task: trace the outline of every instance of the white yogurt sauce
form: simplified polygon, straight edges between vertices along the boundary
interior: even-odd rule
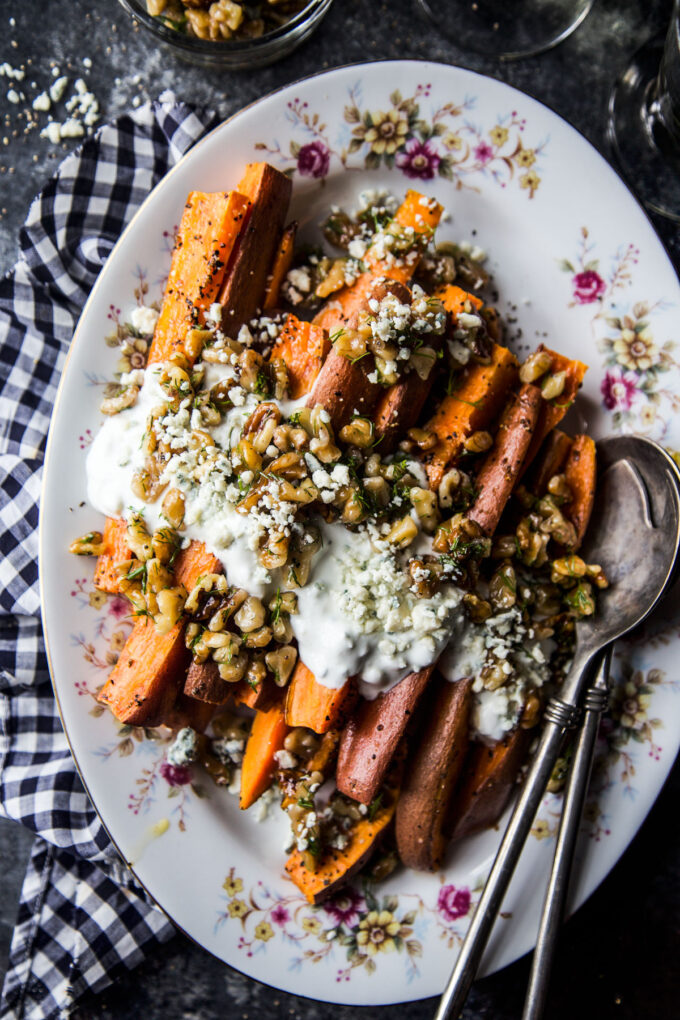
[[[350,675],[359,677],[361,694],[372,699],[410,673],[440,659],[439,667],[449,680],[479,675],[487,649],[516,654],[522,645],[530,682],[538,686],[547,678],[547,667],[535,660],[518,610],[494,618],[500,626],[470,624],[461,604],[463,592],[452,584],[443,584],[432,598],[420,599],[412,592],[402,563],[375,530],[352,532],[340,523],[329,524],[318,519],[324,545],[315,556],[307,585],[297,591],[299,613],[290,617],[300,656],[321,684],[339,689]],[[242,587],[260,598],[271,597],[281,585],[280,571],[266,571],[256,556],[261,529],[256,513],[241,514],[234,508],[242,497],[228,458],[229,449],[259,399],[241,390],[237,397],[244,402],[230,409],[217,427],[198,426],[224,451],[199,486],[189,480],[181,435],[192,428],[192,412],[187,405],[174,418],[179,452],[168,459],[163,480],[183,491],[186,510],[182,535],[186,541],[199,540],[222,562],[230,584]],[[149,414],[167,398],[159,386],[157,369],[149,367],[135,405],[105,420],[87,455],[87,491],[90,504],[108,517],[128,517],[142,509],[149,532],[167,525],[161,513],[162,498],[142,506],[130,487],[134,472],[145,464],[142,443]],[[479,679],[475,680],[476,704],[473,713],[473,728],[483,735],[496,740],[516,724],[526,686],[525,677],[494,692],[484,690]],[[204,364],[204,389],[234,375],[228,364]],[[305,401],[279,403],[283,414],[288,416]],[[422,534],[405,558],[429,543]]]

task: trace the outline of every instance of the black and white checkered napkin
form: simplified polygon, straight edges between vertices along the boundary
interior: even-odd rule
[[[124,226],[159,179],[214,122],[212,113],[192,110],[165,92],[158,101],[101,129],[68,158],[34,202],[20,236],[21,258],[12,272],[0,282],[0,813],[35,831],[36,839],[24,883],[0,1008],[1,1020],[47,1020],[65,1016],[85,991],[104,988],[121,969],[139,964],[150,947],[173,936],[174,928],[137,885],[110,842],[80,782],[58,716],[49,679],[40,619],[37,530],[42,469],[47,431],[61,371],[77,319],[98,274]]]

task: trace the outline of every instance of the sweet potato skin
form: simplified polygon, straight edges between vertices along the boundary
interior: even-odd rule
[[[447,843],[444,831],[447,810],[464,761],[468,745],[469,716],[472,697],[472,679],[464,679],[451,683],[438,675],[434,682],[432,707],[414,755],[410,757],[396,815],[396,836],[399,855],[405,866],[420,870],[435,870],[441,866]]]
[[[526,476],[521,472],[520,477],[525,478],[525,482],[532,493],[537,496],[542,496],[546,493],[548,484],[551,478],[563,470],[572,445],[572,439],[559,429],[554,429],[547,437],[537,457]]]
[[[128,546],[127,533],[127,522],[123,519],[107,518],[103,534],[104,550],[97,559],[94,576],[94,587],[101,591],[111,594],[118,594],[120,590],[120,576],[117,570],[117,564],[130,559],[132,555]]]
[[[174,730],[178,730],[185,727],[190,727],[199,733],[204,733],[216,710],[215,705],[189,697],[180,690],[173,710],[164,720],[164,724]]]
[[[519,728],[510,732],[506,738],[491,745],[476,742],[471,746],[464,764],[461,782],[455,794],[447,819],[447,829],[453,841],[494,824],[503,812],[512,794],[531,736],[531,731]]]
[[[548,401],[544,401],[539,421],[535,430],[534,435],[525,459],[525,469],[531,464],[545,438],[562,420],[573,403],[583,382],[588,366],[580,361],[570,359],[561,354],[550,349],[541,344],[537,350],[546,351],[552,356],[552,362],[551,373],[565,371],[566,375],[564,391],[558,398]]]
[[[375,797],[384,780],[393,757],[435,667],[431,666],[407,676],[387,692],[379,694],[373,701],[363,701],[347,722],[342,732],[339,751],[336,779],[338,789],[349,797],[368,805]]]
[[[184,694],[191,698],[215,705],[222,705],[228,700],[230,692],[230,686],[220,677],[218,665],[214,660],[209,659],[202,663],[191,662],[189,667],[184,685]]]
[[[261,308],[265,297],[267,278],[284,224],[293,184],[290,179],[266,163],[249,164],[237,190],[251,202],[250,212],[220,293],[220,302],[223,306],[222,329],[230,337]]]
[[[443,398],[431,419],[423,427],[437,436],[438,442],[423,458],[431,489],[437,489],[447,468],[454,465],[464,449],[464,442],[474,432],[486,428],[498,415],[508,391],[517,379],[517,359],[508,349],[499,345],[493,345],[490,365],[471,365],[463,371],[454,391]]]
[[[330,416],[333,427],[337,430],[349,421],[355,409],[361,414],[370,414],[382,390],[379,384],[370,381],[366,372],[359,363],[353,363],[343,356],[331,350],[326,359],[307,400],[307,407],[313,407],[320,403]],[[373,359],[366,357],[366,362]]]
[[[577,539],[575,549],[579,548],[585,536],[594,504],[597,472],[596,459],[596,445],[592,438],[583,434],[575,436],[565,467],[565,476],[573,498],[563,507],[566,518],[575,526]]]
[[[385,389],[378,383],[370,381],[369,376],[374,370],[374,358],[370,354],[357,360],[350,360],[332,349],[328,355],[308,397],[307,406],[312,407],[320,403],[330,415],[333,427],[337,430],[349,421],[355,410],[360,414],[372,416],[372,411]],[[367,293],[367,301],[374,299],[379,301],[388,294],[393,294],[402,301],[410,303],[411,295],[409,288],[397,281],[376,277]],[[350,319],[350,326],[355,326],[358,320],[359,312]]]
[[[530,384],[525,384],[520,389],[519,393],[510,400],[502,416],[492,449],[485,459],[475,480],[478,494],[469,512],[469,516],[488,536],[494,532],[517,479],[539,417],[543,400],[540,389]]]
[[[400,436],[417,423],[438,374],[436,362],[432,367],[426,379],[421,379],[417,372],[413,371],[383,392],[379,397],[374,413],[375,436],[383,455],[393,450]],[[433,338],[432,347],[437,350],[441,347],[440,338]]]

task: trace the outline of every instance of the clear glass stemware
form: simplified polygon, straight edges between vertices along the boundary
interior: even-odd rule
[[[665,40],[654,40],[646,44],[636,53],[627,69],[619,79],[610,97],[608,127],[608,137],[621,169],[638,196],[650,210],[680,223],[680,0],[675,0],[671,21]]]
[[[510,60],[535,55],[553,47],[565,39],[579,26],[590,10],[594,0],[483,0],[419,0],[420,4],[442,33],[452,40],[459,48],[505,60]]]

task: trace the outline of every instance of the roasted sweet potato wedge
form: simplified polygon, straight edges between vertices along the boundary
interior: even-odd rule
[[[131,553],[128,546],[127,529],[127,522],[123,519],[115,519],[107,518],[103,532],[104,550],[97,559],[94,577],[94,586],[99,590],[111,594],[116,594],[120,592],[120,576],[117,569],[117,565],[131,558]]]
[[[240,237],[247,216],[249,205],[248,197],[237,192],[223,193],[209,193],[191,192],[183,214],[173,252],[171,266],[159,317],[155,329],[148,360],[149,364],[168,360],[177,351],[186,355],[185,340],[188,331],[195,325],[200,325],[199,314],[207,309],[216,300],[226,274],[228,264]]]
[[[230,692],[230,686],[220,677],[218,665],[214,660],[209,659],[202,663],[191,662],[184,685],[184,694],[191,698],[215,705],[222,705],[228,700]]]
[[[238,186],[238,192],[247,198],[251,203],[244,230],[229,267],[219,295],[219,300],[223,307],[222,328],[229,337],[235,335],[242,324],[250,320],[264,304],[267,280],[287,213],[292,187],[291,179],[266,163],[251,163]]]
[[[294,221],[283,231],[266,284],[266,290],[263,305],[263,310],[268,311],[276,308],[279,302],[281,287],[286,276],[291,267],[294,254],[294,246],[298,223]]]
[[[381,798],[374,811],[359,822],[350,830],[350,841],[344,849],[329,848],[314,871],[305,867],[303,856],[297,849],[291,854],[285,866],[287,874],[303,893],[310,903],[317,904],[327,898],[339,889],[358,871],[363,867],[377,847],[392,819],[398,802],[400,781],[403,768],[403,760],[397,760],[393,766],[387,781],[381,792]]]
[[[490,745],[479,742],[472,743],[463,767],[461,781],[450,806],[446,826],[453,840],[493,825],[503,812],[513,791],[531,736],[531,731],[519,728],[510,732],[505,739]]]
[[[275,754],[283,748],[284,740],[290,728],[286,725],[284,706],[280,703],[267,710],[257,710],[246,746],[242,767],[240,799],[240,807],[243,811],[252,805],[270,785],[276,769]]]
[[[495,344],[492,350],[490,365],[473,364],[462,372],[454,390],[442,399],[434,414],[423,427],[437,436],[438,442],[423,458],[431,488],[437,489],[447,468],[454,465],[464,449],[464,442],[473,432],[487,428],[494,420],[502,407],[508,392],[517,379],[517,358],[506,348]]]
[[[472,697],[472,679],[463,679],[452,683],[437,675],[430,690],[432,699],[428,706],[427,718],[414,753],[408,760],[405,777],[396,815],[396,836],[399,855],[404,864],[417,870],[435,870],[441,865],[447,843],[444,830],[449,804],[457,781],[460,775],[468,745],[469,716]]]
[[[478,494],[469,512],[469,517],[478,524],[487,535],[493,535],[516,482],[544,402],[539,388],[526,383],[507,404],[502,416],[492,449],[486,457],[475,479],[475,484]]]
[[[330,341],[326,330],[312,323],[300,320],[292,314],[287,317],[271,353],[271,358],[281,358],[285,363],[288,373],[288,396],[292,399],[297,399],[308,393],[313,386],[331,349]]]
[[[520,476],[533,494],[540,497],[545,494],[550,479],[561,472],[564,467],[572,445],[572,439],[559,429],[554,429],[546,438],[533,464],[524,477],[522,472]]]
[[[540,344],[538,350],[548,351],[552,358],[551,373],[565,372],[564,388],[558,397],[544,401],[534,435],[525,459],[525,470],[530,465],[537,454],[544,439],[562,420],[573,403],[582,384],[588,366],[580,361],[570,359]]]
[[[382,693],[373,701],[363,700],[343,728],[340,745],[336,778],[338,790],[364,804],[371,804],[384,780],[391,762],[433,671],[433,666],[409,675],[386,693]]]
[[[594,503],[597,471],[596,460],[596,444],[589,436],[583,434],[575,436],[565,467],[565,477],[573,497],[564,507],[565,515],[575,527],[577,539],[574,549],[580,547],[586,534]]]
[[[304,726],[319,734],[323,734],[342,725],[355,703],[357,695],[355,682],[350,679],[339,689],[330,688],[318,683],[309,669],[299,659],[287,688],[286,705],[286,720],[290,727]]]

